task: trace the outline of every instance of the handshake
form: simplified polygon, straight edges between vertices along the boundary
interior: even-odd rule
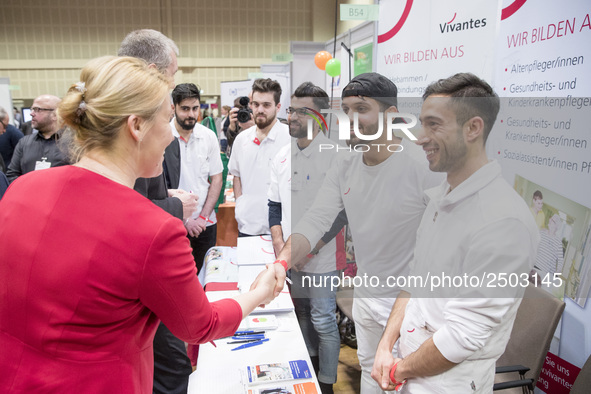
[[[261,299],[259,303],[261,305],[267,304],[280,294],[284,286],[286,278],[286,272],[288,268],[287,264],[285,260],[277,260],[272,264],[268,264],[265,270],[260,273],[250,287],[250,292],[258,292]]]

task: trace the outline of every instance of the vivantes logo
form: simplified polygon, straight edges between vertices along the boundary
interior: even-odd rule
[[[474,29],[481,28],[486,26],[486,18],[478,19],[474,19],[472,18],[468,21],[459,21],[455,22],[457,14],[455,12],[453,17],[449,22],[441,23],[439,25],[441,34]]]

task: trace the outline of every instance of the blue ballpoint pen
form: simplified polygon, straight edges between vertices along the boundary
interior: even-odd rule
[[[268,338],[256,342],[248,343],[244,344],[230,350],[233,351],[238,350],[255,346],[260,345],[265,342],[270,340]]]
[[[261,334],[265,334],[265,331],[238,331],[234,333],[234,336],[251,335]]]
[[[230,338],[233,340],[237,340],[256,339],[265,339],[265,335],[263,334],[259,335],[250,335],[234,336]]]

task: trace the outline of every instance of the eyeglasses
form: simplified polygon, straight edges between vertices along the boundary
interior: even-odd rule
[[[2,121],[0,119],[0,124],[2,124],[4,130],[5,128],[6,130],[7,125],[8,124],[6,124]]]
[[[31,113],[36,112],[38,113],[44,111],[53,111],[56,109],[48,108],[33,107],[29,109]]]
[[[309,114],[309,110],[306,108],[296,108],[290,107],[287,109],[287,113],[290,115],[292,115],[296,114],[300,117],[305,116]]]

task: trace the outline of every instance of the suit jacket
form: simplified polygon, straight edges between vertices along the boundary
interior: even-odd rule
[[[179,185],[180,173],[180,144],[177,137],[173,142],[166,148],[164,158],[164,171],[166,182],[167,187],[171,189],[177,189]]]
[[[58,393],[62,394],[151,393],[154,372],[152,340],[160,319],[180,340],[195,344],[230,335],[235,332],[242,318],[242,310],[234,300],[227,299],[210,304],[196,275],[195,263],[183,224],[128,188],[90,171],[74,166],[64,166],[30,173],[13,184],[0,203],[0,393]],[[42,203],[35,203],[22,210],[23,202],[43,194]]]
[[[182,220],[183,218],[183,210],[182,203],[178,198],[172,197],[168,197],[168,188],[178,188],[180,173],[180,146],[176,137],[173,142],[165,149],[164,170],[162,175],[152,178],[138,178],[133,188],[170,214]]]

